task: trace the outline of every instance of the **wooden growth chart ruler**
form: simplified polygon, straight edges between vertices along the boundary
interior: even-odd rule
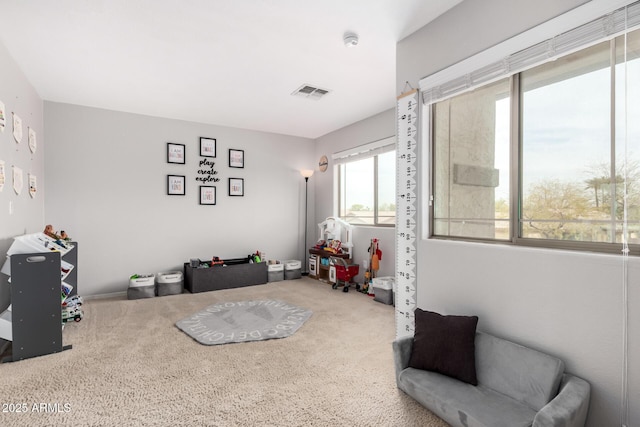
[[[415,328],[414,311],[417,304],[417,232],[418,204],[417,185],[418,173],[417,166],[418,144],[418,91],[414,89],[397,97],[397,127],[396,202],[396,297],[395,301],[396,323],[396,337],[409,336],[414,334]]]

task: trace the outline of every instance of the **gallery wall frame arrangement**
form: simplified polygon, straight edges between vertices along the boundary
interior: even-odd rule
[[[180,195],[184,196],[186,191],[185,184],[186,184],[185,175],[167,175],[167,195]]]
[[[167,162],[170,163],[181,164],[185,164],[185,155],[186,149],[184,144],[173,143],[169,142],[167,145]]]
[[[232,168],[244,168],[244,150],[236,149],[229,149],[229,167]]]
[[[211,157],[216,158],[216,142],[217,142],[215,138],[200,137],[200,157]]]
[[[229,196],[240,196],[240,197],[244,196],[244,179],[242,178],[229,178]]]
[[[200,186],[200,192],[199,205],[216,205],[216,186]]]

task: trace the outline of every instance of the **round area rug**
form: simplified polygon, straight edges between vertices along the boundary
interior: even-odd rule
[[[226,302],[212,305],[186,318],[176,322],[176,327],[203,345],[213,345],[273,339],[288,337],[297,331],[312,314],[312,311],[278,300],[258,300],[254,301]]]

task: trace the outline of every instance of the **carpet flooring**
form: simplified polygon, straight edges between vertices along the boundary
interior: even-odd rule
[[[0,426],[379,426],[412,426],[447,427],[444,422],[396,388],[391,345],[395,332],[393,307],[379,303],[362,293],[333,290],[330,285],[306,278],[242,288],[195,294],[185,294],[129,301],[122,297],[85,300],[85,317],[81,322],[68,324],[63,333],[64,344],[74,345],[72,349],[55,354],[0,365]],[[271,298],[283,300],[313,310],[313,316],[293,335],[283,339],[212,346],[202,346],[175,327],[175,322],[212,304],[221,302]]]

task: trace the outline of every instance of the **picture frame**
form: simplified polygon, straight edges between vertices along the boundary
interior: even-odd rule
[[[167,175],[167,195],[180,195],[184,196],[186,192],[185,186],[186,182],[184,175]]]
[[[216,186],[200,186],[200,192],[199,205],[216,205]]]
[[[185,164],[185,155],[186,149],[184,144],[173,143],[169,142],[167,145],[167,162],[170,163],[181,164]]]
[[[244,168],[244,150],[234,149],[229,149],[229,167],[234,168]]]
[[[216,158],[216,142],[217,142],[215,138],[200,137],[200,157],[211,157]]]
[[[229,178],[229,196],[240,196],[240,197],[244,196],[244,179],[242,178]]]

